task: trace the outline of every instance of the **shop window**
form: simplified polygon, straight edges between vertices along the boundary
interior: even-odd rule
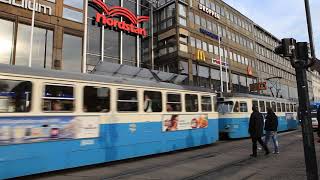
[[[162,112],[162,96],[161,92],[151,91],[145,91],[144,94],[144,112]]]
[[[186,108],[186,112],[198,112],[198,95],[186,94],[185,96]]]
[[[28,112],[30,111],[32,96],[32,83],[29,81],[25,81],[5,80],[0,80],[1,87],[0,98],[0,113],[5,113],[24,112]]]
[[[32,53],[32,57],[31,66],[33,67],[42,68],[46,68],[51,69],[52,65],[53,47],[53,32],[50,30],[34,27],[34,31]],[[31,26],[23,24],[18,24],[17,42],[16,49],[16,55],[15,64],[18,65],[28,66],[30,49],[30,42]]]
[[[167,112],[181,112],[181,95],[179,94],[167,94],[167,108],[166,106]]]
[[[5,64],[11,64],[12,60],[13,46],[14,28],[14,22],[9,21],[1,19],[0,20],[1,27],[0,30],[0,40],[1,44],[0,57],[0,63]],[[30,37],[29,40],[30,42]]]
[[[43,111],[48,112],[72,112],[74,109],[74,95],[73,88],[72,86],[52,85],[45,85],[44,94],[42,98],[43,100]]]
[[[117,108],[118,111],[121,112],[137,112],[138,110],[138,104],[137,91],[119,90],[118,91]]]
[[[82,54],[82,39],[81,37],[73,36],[68,34],[64,34],[63,39],[63,54],[62,70],[72,72],[81,72]]]
[[[202,112],[211,112],[212,110],[212,106],[211,97],[209,96],[202,96],[201,99],[201,104]]]
[[[83,98],[83,111],[86,112],[109,112],[110,110],[110,90],[109,88],[101,87],[86,86],[84,87]]]

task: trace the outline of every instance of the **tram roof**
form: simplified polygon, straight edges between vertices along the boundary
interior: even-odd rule
[[[272,101],[279,100],[288,102],[292,102],[290,100],[282,98],[277,98],[269,96],[259,95],[254,94],[238,93],[233,93],[227,96],[224,97],[229,98],[235,97],[240,98],[248,98],[259,99],[274,100]]]
[[[108,75],[91,74],[85,73],[67,72],[59,70],[51,70],[39,68],[32,68],[23,66],[0,64],[0,73],[7,73],[21,75],[37,76],[49,78],[54,78],[72,80],[89,81],[106,83],[123,84],[136,86],[147,87],[152,87],[170,89],[196,91],[212,93],[216,93],[210,89],[191,86],[180,85],[171,83],[145,80],[141,79],[135,79],[116,77]]]

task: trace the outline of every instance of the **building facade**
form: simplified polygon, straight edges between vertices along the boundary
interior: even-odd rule
[[[35,6],[32,4],[33,0],[0,0],[0,38],[1,42],[0,57],[0,63],[76,72],[90,73],[99,63],[103,61],[139,67],[150,68],[173,73],[186,75],[189,77],[183,82],[186,84],[204,87],[226,92],[258,93],[291,99],[297,99],[297,90],[294,70],[288,60],[277,55],[272,51],[281,42],[274,36],[232,7],[220,0],[161,0],[155,5],[147,1],[139,0],[88,0],[88,4],[83,0],[36,0]],[[266,83],[266,88],[259,89],[253,88],[258,83]],[[309,77],[309,84],[310,92],[314,92],[311,81],[314,81]],[[35,9],[34,28],[32,28],[33,9]],[[31,31],[33,31],[33,40],[31,44]],[[153,11],[150,6],[154,6]]]

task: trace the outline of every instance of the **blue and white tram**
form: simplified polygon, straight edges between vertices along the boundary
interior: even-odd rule
[[[171,151],[186,148],[213,143],[218,140],[218,113],[213,111],[215,94],[211,92],[201,91],[171,84],[133,80],[129,81],[123,79],[89,74],[65,73],[60,71],[40,70],[23,67],[0,65],[0,179],[9,178],[81,166]]]
[[[249,137],[248,129],[249,119],[252,112],[252,107],[254,106],[258,107],[260,112],[266,115],[266,108],[271,107],[278,117],[278,132],[297,129],[298,124],[297,117],[297,104],[284,99],[253,95],[241,94],[236,94],[232,97],[225,97],[222,101],[218,101],[216,106],[219,113],[219,132],[224,135],[230,138],[242,138]]]

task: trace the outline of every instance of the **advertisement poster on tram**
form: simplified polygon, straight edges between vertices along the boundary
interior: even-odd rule
[[[17,144],[25,143],[42,142],[54,140],[73,139],[91,138],[95,138],[99,136],[99,117],[95,116],[83,116],[69,117],[63,116],[65,117],[20,117],[0,118],[0,145]]]
[[[170,131],[174,131],[185,130],[194,129],[207,128],[208,126],[208,115],[179,115],[175,114],[177,115],[164,115],[163,120],[163,125],[162,130],[165,132]]]

